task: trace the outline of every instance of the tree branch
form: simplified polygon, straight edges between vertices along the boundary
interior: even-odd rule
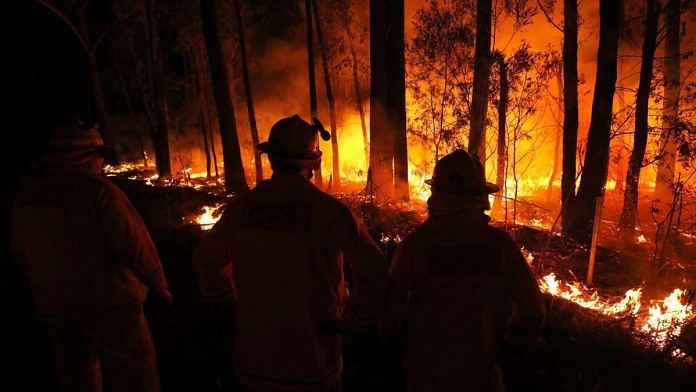
[[[553,21],[551,17],[548,13],[546,9],[542,6],[540,0],[536,0],[539,7],[549,23],[554,27],[560,32],[563,32],[563,30],[558,24]]]
[[[90,48],[82,36],[72,22],[59,10],[45,0],[35,0],[40,4],[44,6],[53,13],[67,25],[68,27],[74,34],[85,51],[85,52],[90,53]]]

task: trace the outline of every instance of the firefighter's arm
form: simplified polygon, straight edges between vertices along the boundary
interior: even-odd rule
[[[231,247],[233,226],[231,220],[231,208],[226,208],[221,218],[201,241],[193,254],[193,267],[201,294],[206,301],[215,305],[220,304],[224,305],[233,302],[235,295],[232,267],[232,251]]]
[[[515,347],[524,350],[530,349],[536,342],[541,332],[545,316],[545,309],[544,302],[535,277],[519,249],[512,239],[508,239],[508,245],[512,263],[511,267],[512,277],[512,298],[514,306],[513,320],[509,339],[509,343]]]
[[[384,256],[361,223],[354,217],[350,211],[346,208],[339,226],[338,240],[340,248],[343,253],[345,261],[349,264],[352,275],[352,283],[351,292],[344,311],[343,320],[346,325],[355,325],[358,329],[367,327],[376,322],[381,315],[386,295],[388,277],[387,272],[387,264]]]
[[[145,284],[156,292],[168,297],[167,283],[156,247],[142,218],[122,191],[112,184],[106,184],[100,194],[98,211],[104,230],[108,237],[109,242],[118,262],[122,263],[129,269]]]
[[[383,339],[387,341],[393,339],[398,335],[409,306],[413,284],[412,239],[408,238],[399,244],[393,257],[389,272],[389,289],[385,311],[381,322],[380,333]]]

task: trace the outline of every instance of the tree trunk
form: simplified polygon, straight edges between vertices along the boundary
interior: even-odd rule
[[[164,177],[168,178],[172,176],[168,134],[168,106],[166,100],[165,88],[162,76],[162,68],[161,53],[156,25],[156,18],[155,14],[156,10],[155,0],[146,0],[145,3],[147,27],[150,51],[150,68],[152,72],[153,83],[152,87],[155,104],[157,119],[155,140],[154,138],[156,164],[160,178]]]
[[[638,185],[648,138],[648,125],[649,103],[653,64],[656,45],[659,14],[659,0],[646,0],[646,16],[644,41],[642,53],[639,85],[636,98],[634,144],[625,183],[623,208],[619,223],[619,227],[625,230],[633,231],[635,227],[638,195]]]
[[[369,143],[365,118],[364,110],[360,93],[357,57],[350,26],[349,9],[346,0],[343,0],[344,14],[343,22],[346,30],[347,38],[352,60],[352,69],[354,89],[357,109],[359,113],[364,144],[365,162],[365,167],[369,167]]]
[[[389,33],[387,37],[388,47],[388,73],[395,79],[390,92],[391,96],[392,108],[394,140],[394,173],[395,195],[396,199],[402,201],[409,201],[408,156],[406,118],[405,58],[405,47],[404,0],[393,0],[391,18],[386,25]]]
[[[486,152],[485,154],[486,142],[486,120],[488,100],[489,80],[491,65],[491,52],[490,54],[491,40],[492,4],[491,0],[477,0],[476,21],[476,30],[473,79],[473,87],[470,114],[470,130],[468,144],[468,148],[469,152],[477,156],[481,162],[485,164]]]
[[[313,8],[313,13],[322,62],[323,71],[326,91],[329,105],[331,133],[332,155],[332,178],[333,182],[332,187],[335,191],[340,189],[341,184],[340,177],[339,156],[336,119],[336,114],[334,98],[330,79],[331,75],[328,63],[328,56],[326,52],[325,43],[322,36],[321,21],[317,4],[317,0],[310,0]]]
[[[128,87],[123,72],[116,54],[111,51],[111,61],[114,66],[118,76],[119,84],[123,93],[123,98],[128,112],[132,119],[138,117],[132,105],[132,96],[128,89]],[[145,147],[144,139],[140,127],[136,127],[136,134],[144,167],[147,171],[148,167],[148,159]]]
[[[577,195],[571,206],[571,217],[569,235],[579,242],[589,244],[593,225],[596,198],[603,194],[607,176],[613,100],[617,73],[618,45],[621,17],[621,0],[600,0],[600,30],[597,60],[597,68],[591,119],[585,155],[583,172]]]
[[[577,67],[578,37],[578,9],[577,0],[564,0],[563,57],[563,95],[564,109],[563,132],[562,181],[561,187],[562,201],[562,231],[564,235],[568,234],[571,220],[570,215],[571,206],[575,197],[576,171],[576,158],[578,127],[578,71]]]
[[[100,125],[99,129],[105,143],[108,147],[106,161],[111,164],[116,165],[120,163],[115,148],[111,125],[111,118],[108,112],[102,86],[99,67],[95,53],[95,48],[92,46],[89,31],[84,13],[84,10],[76,10],[77,22],[79,33],[87,46],[85,49],[85,54],[89,71],[93,97],[96,110],[96,116]]]
[[[673,193],[672,188],[676,162],[676,136],[679,111],[680,79],[680,0],[667,0],[665,21],[666,27],[665,48],[665,58],[663,70],[663,75],[665,83],[664,92],[662,130],[660,144],[660,150],[661,158],[657,161],[658,170],[655,187],[655,198],[665,201],[672,201]]]
[[[210,178],[212,173],[211,170],[211,156],[208,135],[213,133],[210,125],[209,110],[206,106],[207,102],[207,91],[205,88],[206,81],[204,71],[204,63],[202,59],[201,47],[197,43],[200,41],[196,40],[196,44],[194,49],[195,53],[195,64],[197,69],[198,95],[200,115],[200,127],[203,138],[203,147],[206,158],[206,177]]]
[[[547,198],[546,196],[547,203],[551,203],[552,199],[555,179],[556,180],[561,163],[561,150],[563,129],[560,123],[556,131],[554,148],[553,165],[547,188]],[[558,64],[556,68],[556,75],[558,96],[557,101],[559,112],[563,111],[563,92],[562,65]]]
[[[218,16],[216,8],[216,0],[202,0],[202,10],[203,30],[209,61],[214,94],[216,103],[223,149],[223,159],[225,170],[225,187],[227,192],[241,193],[249,190],[242,162],[236,124],[233,102],[230,90],[230,79],[226,67],[222,44],[218,29]]]
[[[261,155],[257,147],[259,143],[259,139],[255,115],[251,83],[249,75],[247,54],[243,21],[241,14],[240,0],[234,0],[235,12],[240,46],[242,70],[247,104],[247,108],[250,125],[250,130],[252,139],[255,163],[256,177],[256,184],[263,180],[263,171]]]
[[[314,45],[313,22],[311,0],[305,0],[306,22],[307,41],[308,63],[308,76],[310,99],[310,109],[311,117],[313,118],[318,116],[318,109],[316,87],[316,80],[314,58]],[[323,164],[320,164],[320,168],[314,171],[315,179],[315,183],[319,188],[323,188],[323,177],[322,168]],[[309,122],[313,122],[311,118]]]
[[[496,184],[502,190],[495,195],[494,204],[494,209],[499,210],[502,206],[502,198],[505,192],[504,188],[505,184],[506,164],[506,136],[507,114],[508,97],[509,83],[507,73],[507,65],[503,54],[498,52],[497,57],[499,71],[500,85],[499,97],[497,110],[498,114],[497,157]]]
[[[370,55],[371,77],[370,122],[370,166],[371,178],[378,200],[395,199],[408,199],[408,191],[405,118],[404,31],[404,0],[370,0]]]

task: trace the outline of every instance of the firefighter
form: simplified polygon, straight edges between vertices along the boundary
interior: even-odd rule
[[[490,209],[488,195],[498,191],[499,187],[485,181],[484,169],[478,159],[463,150],[457,150],[443,158],[436,164],[432,180],[427,180],[432,193],[428,201],[429,219],[399,245],[390,268],[390,288],[381,331],[386,342],[392,342],[400,336],[404,338],[404,372],[408,391],[502,391],[501,356],[504,351],[522,354],[531,348],[540,334],[545,312],[541,295],[534,277],[519,249],[508,234],[488,225],[489,218],[483,211]]]
[[[142,308],[148,288],[170,303],[171,296],[155,246],[141,218],[123,193],[107,179],[99,175],[103,166],[106,147],[96,127],[85,127],[80,120],[60,125],[52,134],[48,151],[40,159],[48,168],[41,177],[23,189],[16,200],[13,217],[12,250],[18,270],[27,278],[40,322],[46,325],[55,356],[57,373],[61,389],[65,391],[102,391],[101,366],[105,369],[113,391],[158,391],[159,387],[154,346]]]
[[[273,171],[272,177],[259,183],[253,190],[228,203],[223,215],[195,251],[193,261],[199,287],[204,298],[221,309],[234,303],[232,308],[236,323],[234,341],[234,373],[237,382],[247,390],[270,391],[339,391],[342,362],[340,332],[363,330],[376,322],[383,308],[387,283],[387,266],[384,257],[365,229],[344,204],[315,187],[310,181],[314,170],[319,170],[322,152],[318,149],[317,131],[326,132],[317,120],[312,125],[297,115],[277,121],[271,128],[268,141],[257,145],[260,151],[267,154]],[[349,291],[344,276],[344,261],[349,266],[352,285]]]

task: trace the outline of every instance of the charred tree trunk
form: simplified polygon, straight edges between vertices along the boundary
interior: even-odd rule
[[[96,111],[96,116],[100,126],[99,129],[105,143],[109,146],[107,156],[107,162],[115,165],[119,164],[119,158],[115,150],[114,142],[111,125],[111,118],[108,112],[102,86],[99,67],[95,52],[96,48],[92,45],[89,30],[83,9],[76,9],[77,21],[80,36],[83,41],[88,68],[89,72],[93,98]]]
[[[676,136],[679,111],[680,81],[680,0],[667,0],[665,22],[666,26],[665,49],[665,58],[663,70],[663,75],[665,83],[664,91],[662,130],[660,144],[660,158],[657,163],[658,167],[654,197],[664,201],[672,201],[673,193],[672,187],[676,163]]]
[[[152,75],[152,88],[157,119],[156,124],[156,132],[154,141],[155,149],[155,156],[156,164],[160,178],[164,177],[168,178],[172,176],[170,157],[168,130],[168,106],[166,100],[165,88],[162,76],[162,68],[161,53],[156,25],[155,6],[156,8],[155,0],[146,0],[145,3],[147,28],[148,42],[150,49],[150,68]]]
[[[507,153],[506,150],[506,136],[507,114],[509,83],[507,73],[507,66],[503,53],[497,53],[496,58],[498,63],[500,83],[499,99],[497,108],[498,114],[497,156],[496,184],[502,191],[497,193],[494,200],[494,209],[498,209],[502,208],[502,198],[505,192],[506,162]]]
[[[578,37],[578,9],[577,0],[564,0],[563,55],[563,95],[564,109],[563,132],[562,181],[561,187],[562,203],[562,232],[567,236],[571,222],[570,212],[575,196],[576,172],[576,158],[578,127],[578,71],[577,67]]]
[[[336,114],[334,98],[330,79],[331,75],[325,45],[323,38],[317,0],[310,0],[313,8],[313,13],[322,62],[325,86],[329,105],[331,133],[332,155],[332,189],[339,190],[341,185],[340,177],[339,156],[336,120]]]
[[[242,162],[236,124],[233,102],[230,90],[230,80],[226,67],[222,44],[218,29],[218,23],[216,7],[216,0],[202,0],[202,25],[209,61],[214,94],[216,103],[223,149],[223,159],[225,170],[225,187],[228,192],[242,193],[249,190]]]
[[[577,195],[571,206],[571,217],[569,235],[578,241],[589,244],[593,225],[596,198],[603,194],[607,176],[613,100],[617,73],[618,45],[621,16],[621,0],[600,0],[600,33],[597,60],[597,70],[592,109],[592,113],[582,175]]]
[[[208,128],[205,111],[202,104],[199,105],[200,113],[199,119],[200,127],[203,139],[203,145],[206,161],[206,178],[211,178],[211,157],[209,148],[208,133]],[[199,100],[201,100],[204,98],[200,95]]]
[[[406,99],[405,76],[405,47],[404,0],[392,0],[392,6],[391,19],[386,23],[388,34],[387,39],[388,45],[388,71],[394,80],[391,95],[394,139],[394,173],[395,195],[396,199],[402,201],[409,201],[408,162],[407,134],[406,123]]]
[[[625,230],[634,231],[636,219],[639,180],[648,138],[648,120],[650,89],[651,85],[653,64],[656,45],[659,14],[659,0],[646,0],[645,32],[642,53],[639,85],[636,99],[634,144],[625,183],[623,208],[619,223],[619,227]]]
[[[489,80],[491,65],[491,55],[490,51],[491,43],[492,5],[491,0],[477,0],[476,23],[476,30],[473,79],[473,87],[470,114],[470,130],[468,144],[468,148],[469,152],[477,156],[482,163],[485,163],[486,133],[486,121],[488,98]]]
[[[213,133],[210,126],[209,110],[206,108],[207,100],[207,91],[205,88],[206,79],[204,79],[203,66],[202,55],[200,46],[196,44],[194,50],[195,66],[198,71],[196,77],[198,84],[198,104],[200,112],[200,127],[203,138],[203,147],[206,159],[206,172],[207,178],[210,178],[212,174],[211,169],[211,156],[208,135]]]
[[[547,203],[551,203],[553,194],[554,184],[558,175],[559,170],[561,163],[561,150],[563,129],[561,124],[558,125],[555,139],[554,148],[553,165],[547,188]],[[558,64],[556,71],[557,89],[558,93],[557,102],[559,113],[563,111],[564,104],[563,103],[563,92],[562,65]]]
[[[234,0],[235,13],[239,39],[241,56],[241,61],[247,107],[254,153],[256,176],[256,184],[263,180],[263,171],[261,155],[257,147],[259,143],[259,138],[255,114],[252,91],[248,67],[248,62],[243,21],[241,14],[240,0]]]
[[[350,24],[349,13],[349,9],[346,0],[343,0],[344,13],[343,21],[346,32],[347,38],[352,60],[352,74],[353,78],[356,103],[360,118],[364,146],[365,160],[365,167],[369,167],[369,143],[364,111],[360,90],[358,72],[358,65],[356,51],[354,45]]]
[[[370,167],[371,179],[376,191],[376,197],[381,200],[390,199],[408,199],[408,191],[405,118],[405,77],[404,54],[404,0],[370,0],[370,56],[371,78],[370,117]]]
[[[123,96],[126,107],[131,118],[136,118],[137,116],[132,103],[132,96],[128,88],[123,72],[116,54],[112,52],[111,55],[111,63],[113,64],[118,76],[119,84],[123,93]],[[148,159],[143,136],[140,128],[136,127],[136,134],[144,167],[147,171],[148,167]]]
[[[314,58],[314,45],[313,22],[311,0],[305,0],[306,21],[307,41],[308,63],[308,72],[310,100],[310,112],[312,118],[317,117],[318,109],[316,87],[316,78]],[[322,165],[321,163],[319,169],[314,171],[315,179],[315,183],[319,188],[323,188],[323,180]]]

